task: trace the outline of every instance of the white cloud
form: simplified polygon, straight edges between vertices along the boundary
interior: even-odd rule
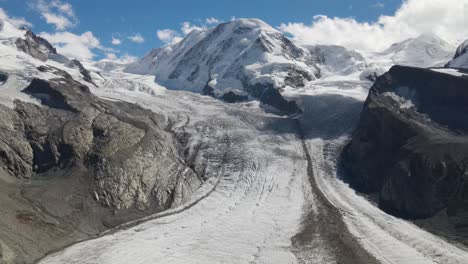
[[[156,32],[158,38],[166,44],[173,44],[178,42],[182,39],[180,35],[177,31],[169,29],[165,29],[161,30],[158,30],[157,33]]]
[[[95,55],[93,51],[95,49],[106,50],[110,50],[101,46],[100,41],[94,36],[92,32],[88,31],[80,35],[78,35],[68,32],[57,32],[52,34],[43,32],[38,35],[46,39],[57,48],[58,52],[68,57],[75,58],[84,61],[93,59]]]
[[[133,42],[138,43],[143,43],[145,40],[141,34],[139,33],[138,33],[134,35],[127,38]]]
[[[381,2],[378,2],[374,4],[373,3],[372,7],[377,8],[384,8],[385,6],[385,4]]]
[[[31,4],[31,7],[36,10],[40,13],[42,18],[45,19],[46,23],[50,24],[55,26],[56,30],[64,30],[72,27],[76,25],[79,21],[76,17],[72,6],[70,3],[59,1],[61,0],[49,0],[51,1],[43,0],[37,0]]]
[[[122,42],[122,40],[118,38],[112,37],[111,43],[113,44],[111,45],[120,45]]]
[[[221,22],[221,21],[213,17],[209,18],[207,18],[206,21],[207,24],[209,25],[213,24],[217,24]]]
[[[58,30],[63,30],[67,28],[72,27],[74,24],[68,19],[64,16],[60,15],[57,15],[53,13],[43,13],[42,15],[48,24],[53,24],[56,28]]]
[[[17,27],[24,26],[28,27],[32,27],[33,25],[25,19],[21,17],[20,18],[16,17],[9,17],[2,7],[0,7],[0,20],[5,20]]]
[[[106,57],[105,59],[112,60],[116,60],[118,58],[116,54],[114,53],[108,53],[107,52]]]
[[[460,42],[468,37],[468,5],[468,0],[405,0],[395,14],[390,16],[381,15],[376,23],[359,22],[352,18],[332,18],[325,16],[315,16],[312,25],[307,25],[300,23],[293,23],[281,24],[280,28],[283,32],[291,34],[294,39],[305,44],[332,44],[345,46],[349,48],[360,50],[368,50],[372,51],[385,49],[392,44],[411,37],[415,37],[423,33],[433,32],[450,43],[456,45]]]
[[[114,53],[107,53],[105,59],[107,60],[111,60],[117,63],[127,64],[130,63],[135,62],[138,58],[134,56],[127,54],[124,55],[119,57]]]
[[[174,44],[182,40],[183,38],[184,37],[190,33],[195,30],[198,31],[202,31],[207,29],[207,25],[211,24],[219,23],[221,21],[214,18],[208,18],[205,20],[206,24],[206,25],[195,25],[189,22],[185,22],[181,23],[181,27],[179,31],[170,29],[166,29],[158,30],[156,34],[158,38],[166,44]]]
[[[74,17],[75,15],[71,4],[67,3],[62,3],[58,1],[55,1],[56,6],[59,10],[61,12],[68,15],[69,16]]]
[[[184,35],[186,35],[190,33],[194,30],[200,31],[202,30],[206,30],[206,27],[204,26],[198,26],[194,25],[189,22],[183,22],[182,25],[181,30]]]

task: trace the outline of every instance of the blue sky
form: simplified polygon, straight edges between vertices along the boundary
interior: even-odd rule
[[[393,14],[401,4],[401,0],[388,0],[384,1],[368,0],[250,0],[223,1],[217,0],[174,0],[170,1],[152,0],[92,0],[0,0],[0,6],[11,16],[24,18],[32,24],[35,32],[47,32],[51,34],[58,32],[68,32],[78,35],[88,31],[99,41],[101,48],[93,49],[94,59],[98,59],[110,53],[120,56],[128,54],[140,57],[154,47],[162,46],[166,43],[157,38],[156,31],[166,29],[178,30],[180,35],[184,35],[180,30],[182,22],[189,22],[191,26],[208,27],[216,24],[208,24],[206,18],[214,18],[220,21],[229,21],[233,17],[254,17],[259,18],[276,27],[288,22],[311,24],[315,15],[325,15],[329,17],[352,17],[361,22],[368,21],[376,21],[381,14]],[[61,25],[57,28],[57,21],[51,16],[47,24],[44,12],[68,18],[70,25]],[[71,10],[59,10],[58,6],[68,4]],[[144,40],[135,37],[131,42],[130,37],[141,36]],[[114,37],[114,44],[121,43],[117,46],[111,43]],[[54,1],[60,5],[53,5]]]

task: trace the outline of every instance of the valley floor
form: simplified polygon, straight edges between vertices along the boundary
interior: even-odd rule
[[[46,257],[39,263],[269,263],[468,263],[468,252],[424,231],[410,223],[385,214],[338,179],[336,162],[339,151],[344,145],[357,120],[365,93],[361,82],[319,84],[308,94],[294,95],[304,107],[304,113],[298,120],[266,113],[255,103],[229,105],[211,98],[191,93],[159,89],[153,97],[133,92],[109,90],[96,90],[97,94],[110,100],[123,100],[136,102],[144,107],[167,113],[178,118],[172,128],[189,133],[199,155],[209,155],[206,176],[210,177],[189,204],[152,217],[146,222],[110,233],[95,239],[76,244]]]

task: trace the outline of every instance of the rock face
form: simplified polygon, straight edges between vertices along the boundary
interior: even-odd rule
[[[58,53],[56,49],[45,39],[36,35],[30,30],[26,30],[24,37],[18,38],[16,39],[15,44],[17,49],[28,54],[34,58],[38,59],[45,62],[49,59],[64,65],[69,68],[78,70],[82,76],[84,81],[96,86],[92,79],[91,72],[84,67],[81,62],[75,59],[70,59]]]
[[[367,193],[378,193],[380,206],[383,210],[402,217],[412,219],[429,217],[445,209],[450,222],[458,233],[468,237],[467,227],[468,221],[468,122],[468,79],[425,69],[397,66],[393,66],[389,72],[378,78],[371,90],[364,106],[358,126],[343,153],[343,163],[350,175],[350,182],[357,190]]]
[[[15,110],[3,109],[3,118],[0,148],[1,167],[10,174],[19,178],[30,178],[39,173],[43,173],[55,168],[62,169],[79,163],[87,167],[96,180],[97,200],[109,207],[118,209],[136,207],[143,209],[150,207],[162,209],[167,209],[174,202],[173,197],[186,197],[201,184],[195,172],[187,168],[179,156],[177,143],[171,134],[161,128],[161,117],[151,112],[130,104],[105,102],[98,99],[92,95],[87,87],[73,80],[63,72],[64,79],[49,81],[34,79],[24,92],[39,99],[46,108],[17,101]],[[58,69],[48,68],[43,70],[59,71]]]
[[[455,68],[463,68],[468,69],[468,40],[465,40],[457,49],[456,53],[452,61],[449,62],[446,66],[446,67]]]
[[[23,91],[40,101],[42,105],[16,101],[14,109],[0,105],[0,180],[0,213],[5,216],[0,219],[0,251],[16,263],[30,262],[45,253],[78,239],[89,237],[117,224],[178,205],[186,201],[201,185],[203,172],[194,168],[202,167],[192,164],[194,160],[184,156],[189,135],[181,135],[173,131],[166,117],[130,103],[105,101],[91,94],[88,87],[73,80],[65,71],[42,65],[39,70],[49,72],[62,77],[49,80],[34,79]]]
[[[46,61],[50,54],[57,54],[56,49],[45,39],[35,35],[31,30],[27,30],[24,39],[18,38],[15,43],[18,49],[32,56],[33,57],[42,61]]]
[[[320,76],[320,71],[316,65],[317,58],[307,50],[296,45],[288,39],[285,35],[258,19],[238,19],[227,23],[223,23],[211,29],[201,31],[195,30],[189,34],[180,42],[161,49],[155,49],[139,61],[128,66],[125,71],[140,74],[154,74],[156,82],[171,89],[188,90],[202,93],[208,91],[210,95],[221,98],[225,97],[240,100],[250,97],[289,113],[300,111],[295,104],[284,103],[284,98],[280,99],[282,88],[302,88],[309,82]],[[262,97],[263,91],[275,96]],[[272,93],[271,88],[279,91]],[[270,101],[270,97],[274,99]]]
[[[66,65],[67,67],[72,68],[78,69],[79,71],[82,75],[84,80],[89,83],[94,84],[92,85],[96,86],[92,79],[91,74],[81,63],[81,62],[75,59],[71,59]]]

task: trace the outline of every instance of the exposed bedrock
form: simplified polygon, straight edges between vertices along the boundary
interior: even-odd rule
[[[342,156],[343,163],[350,175],[350,182],[356,189],[365,193],[378,193],[380,207],[386,211],[405,218],[414,219],[430,217],[445,209],[450,222],[459,234],[467,235],[468,213],[468,121],[468,79],[426,69],[398,66],[393,66],[389,72],[378,78],[370,91],[361,114],[360,120],[350,142],[345,149]]]
[[[76,240],[94,235],[112,226],[152,212],[160,211],[180,204],[189,199],[191,195],[202,183],[203,167],[195,157],[190,157],[184,153],[192,153],[188,145],[190,135],[173,131],[168,123],[167,117],[142,108],[134,104],[102,100],[90,93],[87,87],[75,81],[66,73],[54,68],[44,67],[41,71],[51,71],[64,77],[45,81],[36,78],[22,91],[40,100],[42,105],[16,101],[14,110],[0,105],[0,181],[2,185],[0,193],[5,204],[0,204],[0,213],[7,216],[1,219],[0,238],[0,251],[13,252],[14,263],[28,262],[53,249]]]

